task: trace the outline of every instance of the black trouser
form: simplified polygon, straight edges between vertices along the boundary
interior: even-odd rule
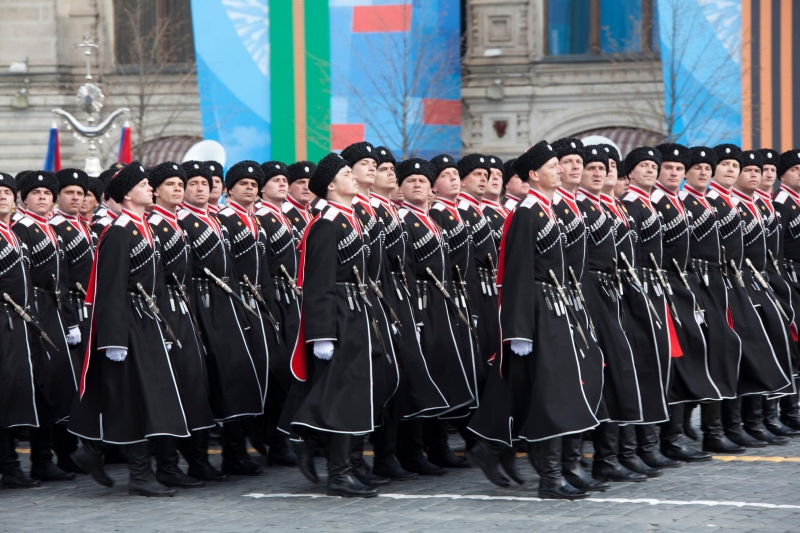
[[[30,459],[32,466],[39,466],[51,462],[53,457],[52,446],[53,448],[53,436],[54,416],[53,411],[44,396],[37,387],[35,393],[35,398],[36,406],[39,422],[39,428],[33,427],[29,428],[30,442]]]
[[[397,450],[396,453],[399,460],[406,460],[422,456],[424,453],[425,444],[424,439],[424,431],[425,419],[415,419],[400,422],[398,428]]]

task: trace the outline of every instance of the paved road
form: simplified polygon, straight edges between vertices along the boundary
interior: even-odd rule
[[[0,491],[0,531],[40,531],[91,532],[142,531],[186,532],[294,531],[298,530],[371,532],[410,531],[539,531],[710,532],[717,531],[800,532],[800,438],[786,446],[766,448],[732,460],[717,460],[667,471],[662,478],[636,484],[618,484],[588,502],[539,501],[536,497],[536,476],[524,457],[517,459],[527,483],[518,489],[499,489],[488,483],[477,469],[453,470],[443,477],[396,483],[381,491],[381,497],[363,501],[324,497],[324,485],[312,486],[293,468],[266,468],[262,477],[242,478],[197,489],[180,491],[175,498],[151,499],[127,495],[127,472],[123,466],[108,467],[117,484],[113,489],[105,489],[81,475],[76,482],[49,483],[37,489]],[[318,459],[317,470],[324,473],[324,462]],[[215,454],[211,460],[216,464],[220,458]]]

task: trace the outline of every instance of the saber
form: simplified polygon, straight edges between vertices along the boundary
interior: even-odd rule
[[[678,316],[678,314],[672,298],[673,293],[671,287],[667,282],[653,253],[650,253],[650,258],[654,265],[654,269],[661,285],[665,290],[665,298],[667,301],[675,321],[682,327],[682,324]]]
[[[85,290],[80,282],[76,282],[76,286],[79,291],[79,293],[80,291],[85,299],[87,296],[87,291]]]
[[[489,261],[492,270],[493,278],[492,282],[494,293],[496,296],[498,294],[497,285],[496,283],[497,279],[497,270],[495,265],[494,260],[491,254],[487,254],[487,257]]]
[[[725,246],[721,246],[722,263],[722,267],[723,275],[727,278],[728,274],[727,267],[726,253],[726,249]]]
[[[4,300],[9,303],[23,320],[25,322],[30,325],[33,330],[48,344],[60,354],[60,351],[40,325],[20,306],[16,303],[13,300],[8,293],[4,293],[3,296]]]
[[[251,283],[246,273],[243,278],[243,279],[248,288],[255,298],[258,303],[261,304],[262,309],[267,316],[277,334],[280,330],[280,326],[267,306],[260,292],[256,286]],[[277,343],[280,344],[280,339],[279,335],[276,335]]]
[[[770,257],[772,263],[778,274],[779,275],[781,275],[781,271],[779,267],[779,265],[774,255],[771,250],[767,250]]]
[[[255,311],[237,294],[223,281],[212,273],[208,268],[204,268],[205,274],[210,278],[227,294],[233,299],[243,306],[245,310],[253,314],[254,316],[259,317],[258,313]]]
[[[280,268],[292,290],[297,296],[302,296],[302,291],[297,285],[294,279],[287,270],[284,265],[280,264]]]
[[[662,325],[656,309],[649,297],[644,291],[643,287],[635,271],[625,256],[624,252],[620,252],[620,257],[625,264],[627,271],[636,287],[643,295],[648,303],[648,307],[660,330]]]
[[[195,316],[191,309],[189,300],[184,286],[180,281],[176,273],[174,271],[172,275],[177,285],[179,293],[187,310],[198,340],[203,348],[204,352],[208,353],[201,339],[199,325]]]
[[[357,266],[353,264],[353,270],[357,280],[359,293],[364,302],[364,309],[371,320],[371,324],[379,343],[384,347],[384,352],[389,363],[392,362],[382,338],[380,332],[374,313],[371,313],[372,305],[367,296],[365,288]]]
[[[169,324],[163,317],[155,302],[145,290],[140,282],[136,284],[137,289],[142,295],[146,303],[157,319],[160,322],[164,325],[166,333],[178,347],[182,349],[182,345]]]
[[[731,260],[730,263],[737,281],[741,288],[745,288],[745,285],[741,271],[736,267],[734,260]]]
[[[586,347],[589,348],[588,342],[578,320],[571,307],[564,291],[552,269],[549,272],[550,276],[554,283],[557,291],[568,313],[575,323],[575,327],[582,338]]]
[[[384,295],[376,283],[367,275],[367,279],[373,291],[376,295],[383,306],[385,306],[389,313],[391,318],[395,324],[397,328],[403,327],[401,323],[395,312],[388,303],[385,298]]]
[[[586,301],[582,292],[582,288],[572,267],[570,266],[568,267],[572,281],[575,287],[579,298],[585,310],[586,308]],[[592,331],[596,335],[595,329],[591,317],[586,309],[586,315],[589,321],[589,325]]]
[[[426,271],[433,281],[438,290],[442,293],[446,301],[452,308],[456,310],[458,316],[468,327],[472,331],[473,326],[462,312],[449,293],[443,285],[434,274],[431,269],[427,266]]]
[[[62,311],[62,307],[61,294],[58,283],[58,280],[55,274],[52,274],[52,278],[54,283],[54,293],[56,297],[58,311],[60,312]]]
[[[461,292],[456,289],[457,293],[461,295],[461,299],[464,309],[467,310],[467,306],[466,301],[469,300],[469,296],[467,292],[465,280],[463,279],[460,268],[457,264],[455,267],[461,288]]]
[[[680,268],[679,264],[675,258],[671,258],[683,283],[686,289],[691,292],[690,284],[688,283],[688,279],[684,271]],[[696,306],[695,312],[700,314],[702,318],[702,311],[697,303],[695,301],[695,308]],[[703,323],[706,323],[704,317],[703,319]]]
[[[790,323],[792,322],[766,280],[765,280],[761,274],[755,267],[749,258],[745,258],[745,262],[752,271],[755,278],[764,289],[772,300],[783,317]]]

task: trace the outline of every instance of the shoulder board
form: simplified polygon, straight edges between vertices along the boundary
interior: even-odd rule
[[[579,201],[583,201],[587,199],[586,195],[582,192],[579,191],[576,196],[576,200]]]
[[[465,211],[469,210],[470,204],[465,200],[460,200],[457,207],[459,210],[463,210]]]
[[[236,212],[230,207],[226,207],[217,213],[217,216],[231,216]]]
[[[688,196],[689,195],[688,191],[682,190],[679,193],[679,197],[681,200],[685,200]]]
[[[55,226],[56,225],[60,224],[65,221],[65,220],[62,215],[55,215],[55,216],[51,218],[48,222],[50,224]]]
[[[638,199],[638,195],[636,193],[632,192],[627,192],[624,197],[623,195],[622,201],[627,201],[631,202],[634,201]]]
[[[714,189],[710,189],[706,194],[707,199],[708,198],[715,199],[719,197],[719,193],[715,190]]]
[[[552,200],[553,205],[555,205],[559,204],[562,200],[563,199],[562,195],[557,192],[555,192]]]
[[[787,200],[789,196],[787,192],[783,190],[782,190],[774,197],[774,202],[782,204]]]
[[[656,189],[652,192],[651,197],[651,202],[659,202],[665,197],[665,193],[661,190],[660,189]]]
[[[731,202],[734,206],[738,206],[741,201],[738,197],[734,196],[731,197]]]
[[[114,225],[124,227],[130,222],[131,222],[131,218],[127,215],[123,213],[114,221]]]
[[[182,209],[178,211],[178,219],[181,220],[182,220],[192,213],[187,209]]]
[[[314,206],[317,210],[321,210],[325,208],[328,204],[326,200],[324,199],[319,199],[319,200],[315,206]]]
[[[282,204],[281,209],[284,214],[289,212],[294,207],[291,203],[287,201]]]
[[[157,225],[161,223],[163,221],[163,217],[160,217],[162,216],[158,214],[155,214],[151,215],[148,221],[149,223],[153,225]]]
[[[512,199],[507,199],[504,204],[504,207],[509,210],[513,209],[517,204],[518,202]]]
[[[537,199],[532,194],[528,194],[525,199],[524,199],[519,203],[517,207],[523,207],[528,208],[532,207],[536,202],[537,204]]]
[[[256,216],[264,216],[268,213],[270,212],[268,208],[264,207],[260,207],[254,214]]]
[[[95,224],[98,224],[102,226],[106,226],[110,224],[111,220],[110,217],[101,217],[95,221]]]
[[[26,216],[21,216],[16,222],[17,224],[21,224],[27,227],[29,227],[34,224],[33,220]]]
[[[373,207],[380,207],[381,203],[380,202],[377,198],[371,198],[370,201],[370,205]]]
[[[409,210],[405,208],[402,208],[398,210],[398,216],[404,219],[410,211]]]
[[[327,220],[332,221],[340,214],[340,211],[336,208],[332,206],[329,206],[329,207],[325,214],[323,218]]]
[[[445,209],[445,205],[440,202],[436,202],[432,205],[431,209],[433,209],[439,211],[444,211]]]

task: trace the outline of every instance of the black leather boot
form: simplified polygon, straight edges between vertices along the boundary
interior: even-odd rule
[[[722,401],[714,401],[701,404],[701,427],[703,434],[703,442],[702,449],[706,452],[724,454],[737,454],[746,452],[746,448],[731,441],[725,434],[723,428],[721,415],[722,409]]]
[[[114,482],[107,474],[104,469],[103,449],[101,444],[94,441],[83,439],[81,447],[70,455],[73,462],[81,468],[89,473],[93,480],[102,485],[108,487],[113,487]]]
[[[592,466],[592,477],[600,481],[623,482],[637,482],[646,481],[647,475],[635,472],[621,465],[618,459],[619,439],[619,427],[616,423],[606,422],[601,424],[593,432],[594,447],[595,451]]]
[[[331,434],[329,446],[327,494],[331,496],[356,497],[373,497],[378,495],[376,490],[361,483],[352,473],[351,451],[353,446],[352,441],[352,435],[346,434]]]
[[[538,442],[529,452],[537,455],[535,461],[540,478],[538,490],[538,497],[544,499],[580,499],[588,497],[590,494],[574,487],[562,476],[561,459],[562,445],[560,436],[552,439]]]
[[[315,453],[315,449],[312,442],[308,440],[290,440],[289,445],[297,458],[297,465],[302,474],[310,481],[315,484],[319,483],[319,479],[315,467],[314,461]]]
[[[447,420],[433,419],[427,419],[424,421],[425,427],[425,440],[427,447],[428,462],[443,468],[471,468],[467,459],[455,455],[449,447],[447,430],[448,426]]]
[[[352,466],[352,473],[362,484],[373,488],[387,485],[391,483],[391,479],[375,475],[371,470],[369,466],[363,458],[363,453],[366,436],[353,436],[351,440],[351,449],[350,454]]]
[[[649,478],[660,477],[663,473],[661,470],[650,467],[643,462],[636,452],[637,447],[636,426],[632,425],[619,426],[619,439],[618,460],[621,465],[631,471],[642,474]]]
[[[503,452],[501,446],[483,439],[481,439],[467,452],[470,460],[482,470],[488,480],[499,487],[508,487],[510,484],[507,478],[499,472],[499,457]]]
[[[752,437],[744,431],[742,421],[742,398],[736,398],[722,401],[722,421],[725,435],[735,444],[748,448],[762,448],[768,445],[766,442]]]
[[[75,464],[69,455],[78,449],[78,436],[68,432],[66,424],[55,424],[53,427],[53,449],[57,458],[57,465],[62,471],[78,474],[87,474],[87,472]]]
[[[683,429],[684,427],[684,404],[675,404],[670,407],[670,420],[662,424],[660,437],[661,453],[666,457],[673,460],[684,462],[701,462],[711,460],[711,454],[697,450],[687,445],[684,441]]]
[[[780,409],[780,419],[782,423],[794,430],[800,430],[800,405],[798,402],[798,393],[793,394],[781,397],[779,401]]]
[[[779,399],[773,399],[771,400],[764,397],[763,402],[763,424],[768,431],[774,435],[786,437],[794,437],[800,435],[800,430],[792,429],[781,422],[778,415],[778,407]]]
[[[263,471],[255,462],[251,460],[247,451],[243,421],[238,420],[236,421],[227,421],[223,424],[222,445],[222,471],[228,475],[256,476],[261,475]]]
[[[764,396],[760,395],[742,397],[742,417],[744,430],[747,434],[756,439],[766,442],[771,445],[787,445],[790,439],[787,437],[776,436],[769,432],[764,425],[763,410],[763,404]]]
[[[659,439],[657,433],[655,424],[636,425],[637,453],[644,463],[650,467],[659,469],[664,468],[676,468],[681,465],[680,461],[673,460],[662,455],[659,450]]]
[[[396,457],[393,455],[388,457],[382,457],[379,461],[376,457],[373,464],[373,473],[378,476],[394,480],[410,480],[419,478],[419,474],[405,470]]]
[[[683,419],[683,432],[685,436],[694,441],[698,441],[699,437],[696,431],[691,422],[692,418],[692,414],[695,408],[698,404],[693,402],[681,404],[684,406]]]
[[[30,477],[40,481],[65,481],[74,480],[75,474],[70,472],[66,472],[57,467],[53,462],[53,457],[52,446],[53,442],[52,435],[52,424],[42,423],[41,427],[35,428],[33,427],[29,428],[30,442],[30,456],[31,466]]]
[[[383,426],[376,428],[372,439],[374,451],[374,455],[372,472],[376,475],[385,478],[395,480],[407,480],[419,478],[418,474],[405,470],[399,462],[396,456],[398,444],[398,436],[399,422],[391,418],[385,417]]]
[[[295,453],[288,447],[286,435],[281,432],[275,427],[270,426],[268,429],[268,450],[267,462],[269,467],[277,466],[296,467],[298,459]]]
[[[267,456],[267,448],[264,440],[265,422],[265,415],[262,414],[249,418],[245,423],[247,437],[255,451],[263,456]]]
[[[188,471],[188,475],[193,478],[202,481],[225,481],[229,479],[228,475],[224,474],[210,464],[208,457],[208,452],[209,430],[205,429],[195,431],[191,433],[189,438],[178,440],[178,449],[189,465]]]
[[[159,436],[152,439],[153,448],[154,446],[157,467],[156,472],[156,478],[158,482],[168,487],[191,488],[195,488],[204,486],[204,482],[195,479],[182,472],[178,466],[179,458],[177,447],[178,438],[171,436]]]
[[[508,477],[516,483],[520,485],[524,484],[525,480],[521,476],[516,467],[516,453],[513,446],[511,447],[504,447],[498,458],[501,466]],[[477,444],[476,440],[473,446]]]
[[[174,496],[176,493],[175,489],[169,488],[157,481],[152,469],[150,450],[150,443],[147,441],[125,445],[126,453],[128,458],[129,478],[129,493],[152,497],[165,497]]]
[[[603,491],[608,490],[611,486],[608,482],[600,481],[594,479],[586,473],[581,464],[582,452],[582,434],[574,434],[562,437],[562,473],[567,482],[578,490],[587,491]]]
[[[424,453],[424,419],[415,419],[401,422],[400,428],[398,432],[397,452],[396,457],[404,470],[424,476],[440,476],[445,474],[447,470],[430,463]]]
[[[2,477],[0,484],[3,488],[31,488],[40,486],[40,482],[32,479],[21,469],[17,453],[15,449],[14,429],[0,429],[0,473]]]

